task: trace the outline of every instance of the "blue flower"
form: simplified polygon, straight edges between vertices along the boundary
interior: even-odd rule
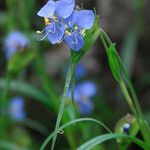
[[[125,123],[123,126],[123,132],[127,134],[129,134],[129,133],[131,126],[129,123]]]
[[[79,51],[80,49],[84,47],[84,38],[85,32],[87,29],[91,29],[94,23],[95,17],[95,16],[92,10],[82,10],[78,11],[74,10],[75,6],[75,0],[60,0],[55,2],[54,0],[49,0],[47,4],[37,13],[40,17],[44,17],[46,26],[42,32],[40,31],[36,32],[38,33],[42,33],[45,32],[45,36],[40,40],[43,40],[46,36],[52,44],[54,44],[62,42],[64,40],[70,48],[71,49],[75,51]]]
[[[88,115],[91,114],[94,108],[94,106],[92,100],[85,100],[87,101],[78,103],[78,106],[80,114],[84,115]]]
[[[46,5],[42,8],[40,10],[37,14],[41,17],[43,17],[45,18],[45,22],[46,26],[44,30],[41,32],[45,32],[46,35],[40,40],[43,40],[46,36],[52,44],[54,44],[58,43],[63,39],[65,32],[65,30],[63,20],[69,17],[72,13],[74,9],[75,5],[75,0],[61,0],[57,1],[49,0]],[[39,33],[41,33],[40,31]]]
[[[18,48],[24,48],[29,44],[29,40],[26,35],[25,35],[22,33],[18,31],[14,31],[10,32],[4,41],[4,48],[6,48],[6,50],[5,55],[8,60],[15,52],[16,52]]]
[[[25,103],[23,98],[18,96],[13,98],[10,100],[9,111],[9,113],[12,119],[14,119],[20,121],[24,120],[26,116],[25,110],[24,106],[25,108]]]
[[[79,51],[82,47],[83,49],[84,43],[84,36],[85,32],[87,29],[91,29],[94,23],[95,17],[95,16],[92,10],[85,10],[77,11],[75,10],[72,14],[71,16],[66,19],[65,18],[65,23],[67,27],[68,28],[66,33],[65,40],[67,44],[71,49],[75,51]]]
[[[86,67],[82,64],[78,64],[76,67],[75,71],[75,75],[76,79],[80,79],[85,77],[87,74],[88,73]]]
[[[78,106],[78,107],[80,114],[85,115],[91,114],[93,110],[94,106],[92,99],[92,97],[96,95],[97,89],[96,85],[94,85],[96,84],[90,81],[85,81],[81,83],[76,86],[75,85],[74,96],[75,101]],[[70,88],[68,95],[71,99],[71,90]]]

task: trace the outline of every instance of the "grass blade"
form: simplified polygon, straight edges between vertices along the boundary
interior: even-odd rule
[[[49,101],[49,99],[45,96],[45,92],[44,94],[43,92],[32,85],[28,83],[22,81],[14,80],[13,80],[10,87],[10,91],[19,93],[20,94],[24,94],[22,95],[28,96],[34,98],[40,102],[44,104],[49,107],[52,106],[51,101]],[[6,86],[6,80],[4,79],[0,79],[0,89],[4,89]]]
[[[52,142],[51,150],[55,149],[54,148],[57,137],[58,132],[57,134],[57,132],[60,126],[60,124],[62,119],[65,106],[65,101],[67,97],[68,92],[71,82],[72,77],[74,70],[74,64],[71,63],[71,64],[68,71],[64,87],[64,89],[61,101],[60,100],[60,105],[58,114],[56,123],[55,128],[54,134]]]
[[[96,146],[96,145],[100,144],[109,140],[121,138],[125,138],[130,139],[130,140],[138,145],[145,150],[149,150],[150,148],[149,146],[148,146],[142,141],[138,139],[131,136],[120,134],[103,134],[105,135],[101,135],[94,138],[88,141],[79,147],[77,150],[89,150]]]
[[[76,119],[69,122],[61,126],[57,131],[58,133],[60,130],[61,129],[62,130],[67,127],[74,124],[81,122],[85,122],[90,121],[88,122],[93,122],[97,123],[105,128],[108,132],[112,133],[110,129],[105,125],[101,122],[95,119],[89,118],[79,118],[81,119]],[[40,150],[44,150],[46,146],[50,141],[53,137],[55,133],[54,131],[52,134],[50,134],[41,146]]]
[[[0,144],[0,149],[2,150],[6,149],[4,150],[28,150],[23,148],[22,148],[12,143],[4,141],[1,141]]]

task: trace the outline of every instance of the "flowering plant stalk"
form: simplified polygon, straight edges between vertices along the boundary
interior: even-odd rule
[[[143,116],[142,112],[138,99],[136,95],[136,93],[130,80],[127,74],[124,66],[119,56],[116,51],[115,47],[114,46],[107,35],[103,30],[100,31],[102,31],[100,35],[101,40],[104,45],[105,48],[108,56],[109,57],[110,50],[113,48],[114,54],[114,61],[115,59],[117,60],[117,64],[110,64],[111,69],[113,74],[115,78],[119,84],[125,97],[130,108],[133,113],[138,121],[143,137],[144,138],[146,143],[149,144],[150,133],[150,129],[147,122],[146,121]],[[132,96],[132,98],[131,97],[128,90],[127,91],[126,83],[129,88],[130,92]],[[112,65],[116,65],[114,67],[118,69],[114,71],[114,69],[112,68]],[[118,75],[121,71],[122,75]],[[125,82],[124,80],[123,78],[125,78]],[[108,46],[107,44],[108,41]],[[133,98],[133,100],[131,99]]]
[[[69,47],[71,51],[71,63],[67,75],[61,100],[58,114],[54,132],[49,136],[54,139],[52,139],[52,143],[51,150],[54,149],[58,133],[61,131],[60,125],[65,107],[65,100],[67,99],[69,88],[72,81],[72,99],[74,99],[74,76],[75,68],[81,59],[85,54],[92,46],[98,37],[100,37],[106,51],[107,57],[108,55],[108,60],[113,76],[120,86],[123,94],[130,108],[138,123],[141,132],[144,139],[144,142],[137,139],[133,136],[128,136],[113,134],[103,136],[108,140],[114,138],[128,138],[138,144],[144,149],[148,150],[149,145],[150,133],[150,129],[148,125],[143,116],[141,108],[139,102],[132,84],[128,77],[124,66],[116,50],[115,45],[111,41],[107,35],[99,26],[99,17],[94,14],[92,10],[75,10],[75,0],[62,0],[56,1],[50,0],[42,9],[37,13],[39,16],[44,18],[45,24],[46,26],[43,31],[37,31],[37,33],[45,34],[41,41],[47,37],[51,44],[59,44],[64,41]],[[100,142],[95,143],[95,145],[102,142],[106,140],[100,140]],[[83,145],[78,149],[86,149]],[[87,147],[89,143],[85,143],[87,149],[92,146]],[[99,139],[103,137],[97,137]]]

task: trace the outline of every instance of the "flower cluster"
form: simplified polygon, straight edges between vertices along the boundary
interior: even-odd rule
[[[12,119],[14,119],[20,121],[24,120],[26,116],[25,110],[24,106],[25,108],[25,103],[23,98],[19,96],[15,97],[13,97],[10,101],[9,109],[9,113]]]
[[[75,51],[79,51],[84,45],[84,39],[85,31],[88,29],[92,28],[95,18],[95,16],[92,10],[75,10],[75,0],[58,0],[60,1],[49,0],[46,5],[42,8],[40,10],[37,14],[45,19],[45,22],[46,26],[42,32],[38,31],[38,33],[40,33],[45,32],[45,36],[40,40],[42,40],[46,37],[47,37],[49,41],[53,44],[59,43],[63,41],[65,41],[70,48]]]
[[[18,48],[24,48],[29,44],[29,40],[26,35],[25,35],[22,33],[18,31],[13,31],[11,32],[10,32],[4,41],[4,47],[6,50],[5,55],[8,60],[15,52],[16,52]]]
[[[97,89],[96,85],[94,85],[96,84],[90,81],[85,81],[75,86],[74,94],[74,98],[79,110],[80,114],[85,115],[91,114],[92,110],[93,112],[94,105],[92,99],[92,97],[96,95]],[[68,95],[71,99],[71,90],[70,88]]]

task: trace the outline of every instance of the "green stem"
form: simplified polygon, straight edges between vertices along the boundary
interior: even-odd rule
[[[6,76],[6,88],[4,88],[4,91],[2,101],[1,103],[2,111],[5,111],[5,108],[7,104],[8,96],[10,86],[11,82],[11,78],[9,74],[8,73],[7,71]]]
[[[59,97],[58,95],[55,89],[54,90],[54,85],[52,79],[49,78],[51,77],[48,77],[45,70],[44,69],[44,65],[42,60],[41,57],[40,53],[37,53],[36,62],[36,69],[37,73],[39,76],[40,77],[42,86],[47,95],[51,102],[51,107],[52,105],[51,110],[52,108],[57,115],[57,110],[59,109],[58,106],[59,106],[58,103],[60,99],[60,95]],[[72,148],[76,147],[74,146],[75,142],[73,143],[74,140],[72,136],[68,136],[70,133],[67,129],[66,133],[66,137],[69,143],[71,148]],[[70,118],[66,117],[65,119],[65,116],[62,120],[63,124],[64,123]],[[73,79],[74,77],[72,76],[72,80],[75,80]],[[73,84],[72,86],[74,86]]]
[[[125,77],[127,83],[132,95],[135,105],[140,117],[142,116],[142,111],[137,97],[134,89],[130,80],[128,76],[125,68],[117,52],[116,51],[116,55],[119,61],[119,63]],[[107,41],[109,46],[113,44],[112,43],[110,39],[106,33],[102,30],[101,31],[104,36],[103,39],[104,37],[104,41],[106,38],[106,42]]]
[[[55,143],[57,138],[58,133],[57,132],[60,126],[61,121],[63,114],[65,106],[65,101],[67,97],[68,92],[72,77],[74,69],[74,65],[72,63],[68,71],[65,83],[63,94],[60,104],[59,110],[56,123],[55,129],[54,133],[55,131],[55,134],[53,138],[52,143],[51,150],[54,150]]]
[[[132,111],[135,116],[137,116],[137,114],[136,110],[134,106],[131,98],[123,81],[122,79],[119,83],[123,93],[126,99],[128,104]],[[109,53],[109,49],[108,45],[111,45],[112,43],[106,33],[101,29],[101,33],[104,33],[99,35],[101,36],[100,37],[106,51],[108,57]],[[109,43],[106,43],[105,38],[107,38],[107,42]]]
[[[121,80],[119,83],[123,93],[127,101],[127,102],[133,113],[136,117],[137,118],[138,117],[137,114],[136,110],[134,106],[131,98],[126,87],[125,83]]]
[[[150,129],[147,123],[144,118],[139,102],[135,91],[131,82],[127,74],[124,66],[117,52],[115,50],[117,58],[123,74],[125,78],[125,82],[126,81],[128,86],[134,102],[135,106],[135,108],[134,105],[133,105],[132,110],[133,112],[133,108],[134,106],[134,114],[136,109],[136,116],[137,120],[139,123],[141,130],[141,132],[143,136],[146,143],[149,144],[150,134]],[[108,52],[110,45],[111,47],[112,43],[107,34],[101,29],[101,32],[100,37],[102,41],[102,43],[103,43],[106,50],[108,56],[109,50]],[[130,99],[132,102],[132,100],[127,89],[126,88],[125,84],[120,83],[120,85],[121,87],[125,97],[128,103],[129,103]],[[133,102],[131,103],[133,104]]]
[[[72,81],[71,86],[71,91],[72,103],[75,108],[74,94],[75,80],[75,70],[73,70],[72,80],[71,78]]]

